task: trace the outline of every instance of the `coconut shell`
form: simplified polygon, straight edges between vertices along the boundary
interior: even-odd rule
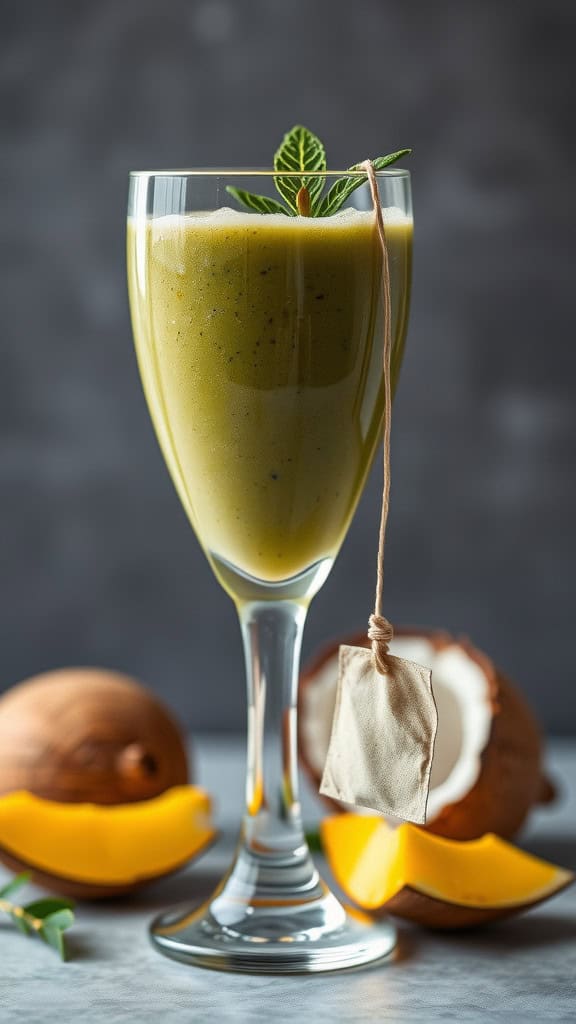
[[[470,929],[500,921],[520,914],[532,909],[572,884],[571,880],[564,880],[553,892],[544,894],[540,898],[528,900],[525,904],[506,907],[472,907],[449,903],[419,892],[411,887],[406,886],[383,907],[375,917],[393,915],[432,930],[453,931]]]
[[[482,753],[479,773],[474,785],[461,800],[447,805],[422,828],[448,838],[463,840],[477,838],[490,831],[507,839],[517,834],[533,805],[550,802],[554,797],[554,788],[543,772],[541,735],[535,718],[524,697],[503,673],[496,668],[490,658],[465,639],[456,640],[446,632],[407,627],[395,630],[395,636],[426,639],[438,651],[456,642],[480,668],[487,679],[487,693],[491,708],[492,722],[488,741]],[[305,667],[300,680],[299,713],[299,753],[303,768],[317,791],[320,780],[307,754],[302,725],[305,707],[303,698],[307,687],[313,684],[318,671],[335,655],[341,643],[357,646],[371,646],[365,635],[357,635],[331,644],[323,650]],[[343,807],[329,798],[321,797],[331,808],[342,811]]]
[[[19,684],[0,697],[0,795],[22,788],[51,801],[115,804],[151,799],[173,786],[185,784],[188,780],[187,754],[179,728],[170,714],[151,692],[134,680],[120,673],[97,668],[68,668],[43,674]]]

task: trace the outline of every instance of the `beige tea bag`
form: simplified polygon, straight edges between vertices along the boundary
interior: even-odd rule
[[[379,542],[375,610],[370,619],[368,635],[372,642],[372,650],[341,645],[339,655],[339,679],[332,731],[320,792],[332,798],[420,824],[425,823],[432,757],[437,725],[437,713],[432,691],[430,670],[412,662],[388,654],[388,645],[393,635],[392,627],[382,615],[384,543],[389,504],[390,478],[391,385],[390,378],[391,346],[391,310],[388,254],[378,186],[371,161],[363,163],[368,175],[383,258],[385,411],[384,416],[384,480]]]

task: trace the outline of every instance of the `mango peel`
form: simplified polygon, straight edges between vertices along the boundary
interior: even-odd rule
[[[195,785],[173,786],[157,797],[135,803],[104,805],[85,803],[65,803],[43,799],[27,791],[12,792],[0,798],[0,859],[11,868],[32,870],[38,883],[80,898],[96,898],[124,893],[177,870],[205,849],[216,838],[211,819],[211,802],[207,793]]]
[[[494,834],[487,834],[476,840],[459,841],[443,838],[408,824],[393,829],[377,816],[344,814],[326,819],[321,826],[322,845],[335,878],[345,895],[360,907],[377,915],[392,914],[434,929],[455,929],[475,926],[519,913],[556,894],[575,880],[572,872],[525,853]]]

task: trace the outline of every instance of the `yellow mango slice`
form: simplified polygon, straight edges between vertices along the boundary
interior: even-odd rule
[[[211,806],[209,796],[197,786],[174,786],[157,797],[141,802],[105,806],[85,803],[62,803],[39,798],[26,791],[12,792],[0,798],[0,849],[11,859],[51,875],[88,885],[117,887],[130,886],[141,880],[160,876],[182,865],[213,839],[214,832],[211,822]]]
[[[574,880],[574,873],[527,854],[490,832],[479,839],[463,842],[446,839],[407,824],[391,829],[380,817],[349,814],[342,814],[325,820],[321,827],[322,843],[335,878],[346,895],[362,908],[375,912],[392,913],[432,927],[447,928],[466,927],[519,912],[553,895]]]

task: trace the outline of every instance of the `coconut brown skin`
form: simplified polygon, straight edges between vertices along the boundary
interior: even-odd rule
[[[120,673],[94,668],[70,668],[42,674],[16,686],[0,697],[0,795],[16,790],[25,789],[45,799],[66,802],[89,802],[99,804],[116,804],[147,800],[157,796],[172,786],[184,784],[188,781],[187,755],[179,729],[163,705],[141,684]]]
[[[445,837],[460,840],[474,839],[489,831],[508,839],[518,832],[530,810],[535,804],[549,802],[554,796],[554,789],[542,772],[542,754],[540,733],[535,719],[524,698],[508,679],[496,669],[491,660],[465,639],[456,640],[447,633],[411,627],[396,629],[397,637],[424,637],[437,651],[456,642],[480,666],[487,680],[492,713],[492,727],[488,742],[481,756],[481,766],[476,783],[461,801],[448,805],[422,828]],[[326,661],[334,657],[340,643],[369,647],[370,643],[364,635],[356,635],[333,644],[319,653],[304,670],[300,683],[300,716],[303,712],[302,694],[307,686],[313,685],[316,674]],[[317,791],[320,780],[308,761],[301,730],[299,736],[299,753],[303,766]],[[329,798],[321,797],[333,809],[341,811],[342,807]]]
[[[426,928],[434,930],[463,930],[489,924],[514,916],[531,909],[547,899],[550,894],[525,904],[506,907],[471,907],[446,902],[421,893],[409,886],[405,886],[382,907],[373,912],[376,917],[387,916],[391,914],[406,920],[410,920]],[[555,891],[554,895],[572,883],[568,880]]]

